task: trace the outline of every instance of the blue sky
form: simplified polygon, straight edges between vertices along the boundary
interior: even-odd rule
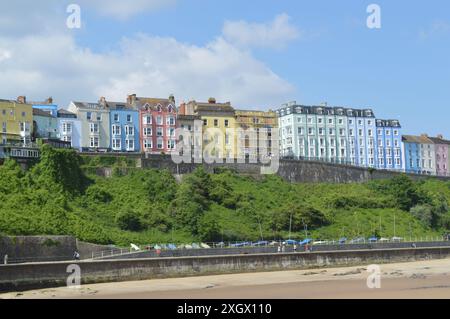
[[[111,99],[122,99],[129,93],[151,96],[167,96],[173,92],[179,101],[189,99],[205,100],[210,96],[232,101],[237,107],[268,109],[290,100],[296,100],[302,104],[317,104],[326,100],[331,105],[358,107],[372,107],[379,118],[399,118],[407,134],[419,134],[425,132],[434,135],[441,133],[450,138],[450,2],[443,0],[421,1],[349,1],[251,0],[247,1],[229,0],[127,0],[128,8],[122,11],[124,1],[112,0],[105,6],[105,0],[58,1],[43,0],[41,6],[30,9],[30,27],[15,33],[19,27],[0,20],[0,75],[23,74],[0,87],[1,96],[10,98],[24,93],[37,100],[52,94],[63,107],[71,99],[97,99],[101,94]],[[65,6],[69,3],[80,3],[82,28],[76,31],[61,27],[67,16]],[[381,30],[368,29],[366,8],[371,2],[381,6]],[[19,5],[0,4],[1,9],[22,10]],[[17,38],[29,52],[25,54],[15,47]],[[50,43],[43,49],[35,43]],[[231,32],[225,28],[228,21]],[[23,4],[33,1],[19,0]],[[276,20],[281,27],[276,29]]]

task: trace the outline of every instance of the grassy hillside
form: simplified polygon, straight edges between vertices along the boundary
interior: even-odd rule
[[[307,225],[307,236],[319,239],[336,239],[343,236],[349,237],[377,235],[383,237],[393,237],[395,220],[395,235],[403,237],[438,236],[450,230],[450,183],[433,180],[414,182],[405,176],[363,184],[290,184],[275,176],[267,176],[259,180],[238,175],[226,170],[214,175],[207,174],[201,169],[187,176],[178,184],[167,171],[133,169],[127,176],[120,176],[118,169],[112,178],[103,178],[87,174],[80,168],[84,164],[75,152],[64,150],[56,150],[43,146],[41,162],[27,172],[22,172],[14,161],[7,161],[0,169],[0,233],[11,235],[66,234],[74,235],[83,240],[97,243],[127,245],[131,242],[141,244],[160,242],[224,241],[287,238],[291,223],[292,238],[304,238]]]

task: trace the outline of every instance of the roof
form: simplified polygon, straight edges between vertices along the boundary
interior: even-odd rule
[[[134,111],[138,111],[132,107],[125,102],[113,102],[107,101],[106,104],[109,109],[113,110],[117,110]]]
[[[448,140],[442,139],[444,138],[434,137],[430,137],[428,138],[434,142],[434,144],[443,144],[450,145],[450,141]]]
[[[140,97],[136,97],[136,105],[135,107],[142,109],[146,108],[154,110],[159,106],[160,106],[164,109],[166,109],[170,106],[172,106],[175,111],[177,110],[176,106],[174,102],[166,98],[158,98]]]
[[[64,109],[59,109],[57,112],[57,116],[61,118],[77,118],[77,115],[74,113]]]
[[[72,102],[77,108],[94,109],[104,109],[107,107],[103,106],[97,102],[94,103],[90,102],[82,102],[72,101]]]
[[[434,142],[427,136],[423,135],[419,136],[407,135],[403,135],[402,137],[402,141],[406,143],[410,143],[429,144],[434,144]]]
[[[399,121],[397,120],[389,120],[377,119],[376,122],[376,126],[379,127],[394,127],[401,128],[401,125]]]
[[[275,110],[277,114],[282,116],[286,114],[304,114],[327,115],[335,115],[355,117],[360,117],[375,118],[375,115],[372,109],[368,108],[362,109],[350,108],[338,106],[313,106],[299,105],[293,102],[289,104],[284,104],[281,109]]]
[[[199,120],[200,118],[200,116],[196,115],[184,115],[180,114],[177,116],[177,120],[181,121],[184,120],[188,121],[191,120]]]
[[[48,117],[53,118],[53,117],[50,112],[47,112],[40,109],[37,109],[33,108],[33,116],[37,116]]]

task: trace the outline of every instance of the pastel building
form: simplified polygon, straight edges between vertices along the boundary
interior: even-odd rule
[[[394,170],[400,171],[404,169],[403,160],[402,147],[401,126],[399,120],[385,120],[377,119],[376,124],[377,140],[376,138],[377,148],[377,168],[381,169]]]
[[[194,100],[187,103],[186,107],[187,113],[192,113],[200,117],[202,124],[203,139],[202,144],[202,149],[205,151],[207,147],[211,157],[232,159],[236,158],[237,152],[237,135],[234,130],[236,126],[235,109],[232,107],[230,102],[222,103],[218,103],[215,98],[210,97],[207,102],[198,102]]]
[[[449,156],[450,152],[450,141],[443,138],[443,135],[439,135],[436,137],[430,137],[428,138],[434,142],[435,149],[436,167],[436,174],[439,176],[450,176],[449,166],[450,164],[450,160]]]
[[[349,129],[348,125],[355,125],[355,118],[348,122],[346,109],[339,107],[329,107],[325,104],[320,106],[309,106],[299,105],[295,102],[291,102],[283,105],[281,109],[277,110],[280,141],[280,155],[286,157],[296,157],[302,159],[319,160],[340,163],[349,163],[350,147],[348,136]],[[354,161],[357,162],[356,143],[354,146]],[[357,132],[354,128],[352,132]]]
[[[172,95],[167,99],[155,98],[137,97],[135,93],[127,97],[127,105],[131,108],[137,109],[139,113],[138,117],[140,142],[140,150],[145,153],[162,154],[162,153],[167,154],[173,152],[176,146],[176,140],[175,136],[177,109],[175,103],[175,99]]]
[[[369,167],[376,168],[377,164],[375,159],[377,158],[376,139],[376,128],[375,115],[371,109],[358,109],[348,108],[350,109],[345,109],[348,125],[349,160],[352,165],[363,167]]]
[[[49,98],[42,102],[30,102],[28,103],[32,104],[33,109],[38,109],[49,113],[54,117],[56,118],[57,117],[58,105],[53,102],[53,98],[51,97],[50,97]]]
[[[434,142],[425,134],[419,136],[403,135],[402,138],[404,150],[405,166],[405,171],[413,173],[431,175],[436,175],[436,162]]]
[[[33,118],[32,105],[26,102],[26,97],[21,96],[14,100],[0,100],[0,144],[18,144],[27,145],[31,143],[31,135],[33,127]]]
[[[76,114],[66,110],[61,109],[57,111],[57,115],[58,137],[59,139],[65,142],[70,142],[71,147],[80,151],[81,151],[82,140],[81,133],[81,121],[78,119]]]
[[[71,102],[69,105],[68,110],[76,115],[81,123],[81,149],[84,151],[99,151],[104,152],[109,151],[111,147],[110,124],[110,112],[107,106],[98,102],[94,103],[86,102]]]
[[[270,110],[266,112],[265,111],[247,110],[235,110],[235,128],[240,129],[244,132],[249,129],[253,129],[254,133],[253,135],[248,134],[238,134],[237,137],[238,146],[237,151],[237,156],[242,158],[251,156],[256,158],[262,155],[264,156],[268,156],[272,155],[273,148],[272,141],[273,130],[278,129],[278,120],[275,112]],[[243,148],[242,151],[239,147],[240,144]],[[264,149],[264,154],[262,153]]]
[[[52,139],[58,139],[58,121],[56,116],[54,116],[49,112],[39,109],[33,108],[33,129],[32,136],[34,140],[39,138]]]
[[[139,139],[140,135],[139,114],[139,111],[130,107],[125,103],[105,101],[103,97],[101,101],[106,104],[110,111],[111,137],[111,143],[110,143],[112,151],[117,152],[140,152],[140,143]]]

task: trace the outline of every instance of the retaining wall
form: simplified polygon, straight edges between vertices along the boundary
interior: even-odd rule
[[[366,265],[376,263],[405,262],[412,261],[445,258],[450,257],[450,247],[441,247],[437,248],[417,248],[381,250],[346,251],[300,253],[288,253],[217,256],[137,259],[97,261],[80,261],[76,263],[80,266],[82,284],[117,281],[141,280],[145,279],[217,274],[262,271],[276,271],[285,270],[358,265]],[[71,262],[55,262],[51,263],[43,263],[8,265],[0,265],[0,291],[9,291],[66,285],[68,274],[67,269]]]

